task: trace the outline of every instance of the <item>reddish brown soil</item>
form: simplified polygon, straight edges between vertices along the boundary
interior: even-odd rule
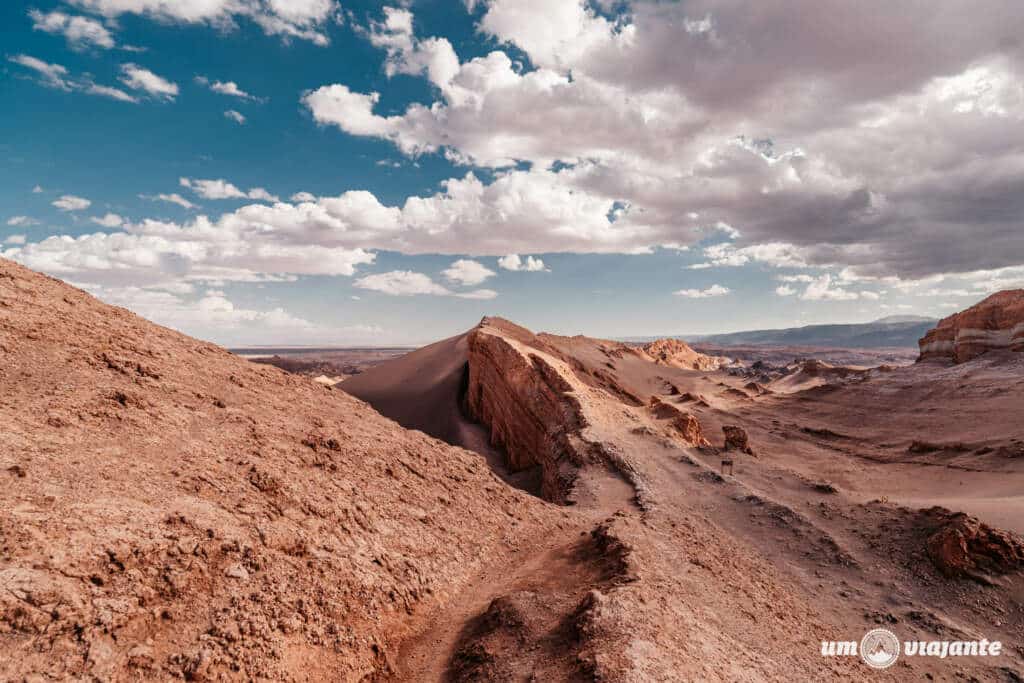
[[[886,372],[829,373],[821,386],[787,393],[746,390],[747,378],[662,364],[613,341],[536,335],[500,319],[487,319],[475,330],[367,372],[366,396],[393,415],[478,450],[475,454],[398,425],[340,390],[252,363],[105,305],[70,287],[0,260],[0,507],[0,680],[80,679],[661,681],[1011,680],[1022,675],[1024,585],[1016,537],[1024,523],[1021,441],[1024,355],[992,355],[956,367],[930,362]],[[886,672],[869,671],[857,658],[822,658],[820,640],[854,640],[879,624],[913,640],[987,638],[1006,644],[1000,658],[904,658]],[[508,478],[539,471],[545,502],[495,477],[490,464]],[[756,458],[735,448],[722,455],[723,425],[742,429]],[[725,455],[735,463],[732,473],[720,472]]]

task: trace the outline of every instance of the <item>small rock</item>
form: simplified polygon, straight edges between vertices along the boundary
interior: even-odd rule
[[[248,571],[239,563],[233,563],[228,565],[224,572],[225,576],[241,580],[246,580],[250,577]]]

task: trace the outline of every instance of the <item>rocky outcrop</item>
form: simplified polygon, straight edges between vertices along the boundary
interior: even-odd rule
[[[651,398],[649,406],[652,413],[657,419],[667,419],[673,433],[689,445],[697,447],[707,446],[711,444],[703,433],[702,427],[698,419],[690,413],[682,411],[677,407],[665,402],[655,396]]]
[[[749,440],[748,435],[742,427],[731,425],[724,425],[722,428],[725,438],[724,451],[738,450],[749,455],[754,454],[749,444]]]
[[[470,416],[489,430],[491,444],[504,451],[508,468],[517,471],[540,465],[542,472],[542,497],[553,502],[565,502],[573,483],[577,469],[586,461],[588,448],[579,435],[586,423],[580,404],[567,377],[552,365],[554,352],[527,330],[500,319],[486,318],[468,336],[469,357],[465,407]]]
[[[942,320],[919,341],[920,352],[919,361],[933,358],[948,359],[956,363],[963,363],[993,350],[1002,349],[1019,352],[1024,351],[1024,289],[1002,291],[988,297],[976,305]]]
[[[653,362],[663,365],[674,367],[704,371],[716,370],[723,365],[729,363],[730,359],[722,357],[705,355],[697,352],[684,342],[671,338],[665,338],[643,345],[641,349]]]
[[[927,553],[935,566],[945,575],[952,578],[971,578],[989,584],[991,575],[1001,575],[1024,569],[1024,540],[1012,533],[995,529],[964,513],[955,513],[939,508],[935,508],[926,512],[939,519],[938,527],[928,538],[926,544]]]

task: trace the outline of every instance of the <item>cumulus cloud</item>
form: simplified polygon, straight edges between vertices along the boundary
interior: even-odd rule
[[[316,196],[311,193],[303,191],[301,191],[292,195],[290,198],[291,201],[297,203],[308,202],[312,202],[316,201]]]
[[[463,286],[472,286],[477,285],[483,282],[487,279],[495,275],[495,272],[475,260],[459,259],[452,263],[450,267],[442,271],[442,275],[450,282],[456,283]]]
[[[832,276],[829,274],[825,274],[811,281],[800,298],[807,301],[829,300],[834,301],[842,301],[858,299],[860,295],[856,292],[849,291],[833,285]]]
[[[683,289],[675,291],[673,295],[687,298],[707,298],[725,296],[732,291],[728,288],[718,284],[714,284],[704,290],[696,289]]]
[[[755,14],[741,2],[631,3],[619,14],[610,3],[602,13],[584,0],[483,0],[479,30],[526,53],[533,68],[519,68],[504,49],[432,71],[422,49],[432,39],[416,38],[410,11],[395,8],[369,30],[370,41],[384,50],[387,73],[423,73],[439,90],[437,102],[411,105],[402,113],[379,113],[379,94],[357,92],[343,84],[328,84],[302,97],[316,121],[351,134],[388,140],[408,156],[441,151],[457,162],[500,168],[525,164],[538,173],[570,165],[558,178],[566,186],[611,204],[601,246],[617,228],[643,223],[639,247],[694,244],[710,231],[723,232],[737,243],[703,263],[718,266],[758,263],[782,267],[851,267],[861,275],[913,277],[1024,264],[1024,242],[1017,240],[1024,173],[1024,147],[1016,134],[1024,120],[1024,58],[1011,28],[1024,22],[1024,4],[999,2],[982,14],[970,3],[956,2],[938,16],[926,5],[899,7],[876,1],[869,9],[840,2],[763,3]],[[948,245],[969,232],[984,248],[949,250]],[[791,27],[785,41],[764,25]]]
[[[796,292],[794,288],[788,285],[780,285],[775,290],[776,295],[783,297],[793,296]]]
[[[124,220],[120,215],[113,213],[108,213],[101,217],[90,217],[91,222],[95,223],[103,227],[110,228],[117,228],[124,224]]]
[[[498,266],[506,270],[534,272],[547,270],[543,261],[544,260],[527,255],[524,259],[517,254],[508,254],[498,259]]]
[[[224,112],[224,116],[240,125],[244,125],[246,122],[246,117],[238,111],[234,110],[227,110]]]
[[[214,200],[237,199],[248,199],[271,202],[278,202],[279,198],[260,187],[253,188],[248,191],[243,191],[233,184],[223,179],[192,179],[183,177],[179,179],[179,185],[190,189],[203,198]]]
[[[369,275],[356,279],[353,284],[358,288],[380,292],[392,296],[410,296],[423,295],[450,296],[460,298],[481,300],[492,299],[497,296],[497,292],[487,289],[483,289],[466,292],[454,292],[435,282],[426,274],[410,271],[391,271]]]
[[[121,65],[122,76],[120,81],[129,88],[143,92],[155,98],[167,100],[174,100],[180,91],[178,85],[156,74],[149,70],[131,63]]]
[[[42,12],[32,8],[28,13],[33,23],[33,29],[43,31],[47,33],[63,35],[70,46],[74,49],[80,49],[90,47],[109,49],[115,47],[115,42],[111,34],[103,24],[96,20],[88,17],[69,15],[61,11]]]
[[[11,234],[5,238],[4,243],[11,245],[21,245],[26,243],[26,236],[22,234]]]
[[[414,36],[412,11],[404,8],[383,7],[384,20],[380,22],[372,22],[368,35],[372,44],[386,50],[385,71],[389,77],[399,73],[413,75],[425,74],[433,84],[442,89],[446,88],[451,80],[459,70],[459,61],[449,41],[443,38],[429,38],[421,41]]]
[[[358,265],[373,263],[376,255],[365,250],[305,244],[282,235],[268,235],[248,231],[245,226],[231,222],[215,225],[203,216],[186,226],[149,220],[136,224],[125,224],[121,231],[70,236],[55,236],[2,251],[0,255],[41,271],[75,282],[109,286],[152,286],[180,282],[213,280],[247,282],[288,279],[301,275],[324,275],[353,276]]]
[[[83,210],[88,208],[92,204],[91,200],[73,195],[65,194],[52,202],[53,206],[62,211],[70,212]]]

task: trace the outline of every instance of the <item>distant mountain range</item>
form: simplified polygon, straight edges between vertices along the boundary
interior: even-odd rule
[[[937,323],[937,319],[907,315],[887,317],[869,323],[818,325],[781,329],[745,331],[725,334],[694,336],[687,337],[686,341],[725,346],[758,345],[787,346],[810,346],[856,348],[917,347],[918,340]]]

